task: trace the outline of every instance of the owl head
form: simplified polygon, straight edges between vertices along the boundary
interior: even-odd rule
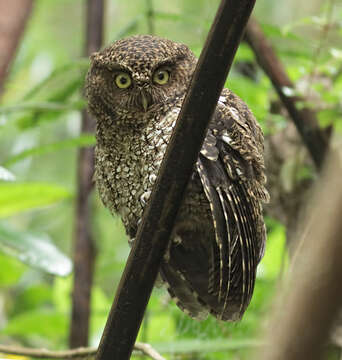
[[[197,60],[187,46],[165,39],[148,35],[137,35],[117,41],[103,50],[92,55],[91,64],[86,81],[86,94],[90,108],[95,115],[117,113],[123,114],[142,113],[158,111],[169,102],[173,102],[184,95],[189,84]]]

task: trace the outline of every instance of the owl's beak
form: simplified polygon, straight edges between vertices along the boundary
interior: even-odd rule
[[[142,105],[145,113],[147,111],[148,105],[148,100],[146,95],[144,91],[141,91],[141,95]]]

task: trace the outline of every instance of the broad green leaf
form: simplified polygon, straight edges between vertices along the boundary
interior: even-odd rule
[[[37,155],[41,155],[62,150],[66,148],[81,147],[85,147],[95,145],[95,139],[94,135],[90,134],[83,134],[78,137],[69,139],[68,139],[53,143],[39,146],[29,149],[23,151],[15,155],[4,161],[4,165],[7,166],[24,159],[28,157]],[[1,166],[0,168],[0,180],[1,178]]]
[[[13,181],[15,180],[15,176],[8,170],[5,168],[1,166],[0,167],[0,181]]]
[[[71,195],[69,191],[63,187],[58,185],[46,183],[32,182],[23,183],[13,182],[4,182],[0,184],[0,218],[7,217],[23,211],[52,204],[64,199],[69,198]]]
[[[44,310],[29,311],[13,317],[10,320],[2,331],[3,334],[15,336],[40,336],[43,338],[51,338],[49,339],[63,338],[66,336],[68,329],[68,315],[65,313],[59,313],[42,309]]]
[[[51,241],[48,235],[28,232],[24,232],[16,230],[3,223],[0,223],[0,251],[6,254],[14,257],[26,264],[40,269],[48,273],[61,276],[66,276],[72,271],[72,265],[70,259],[60,252],[56,246]]]
[[[19,280],[23,273],[26,269],[25,265],[15,259],[4,254],[3,255],[0,251],[0,262],[1,266],[0,277],[0,288],[16,284]]]
[[[11,314],[14,315],[28,311],[37,310],[46,305],[51,304],[52,296],[52,291],[51,286],[45,283],[40,283],[38,284],[31,285],[18,292],[19,293],[14,300],[13,308],[11,310]],[[26,287],[26,281],[25,284]]]
[[[52,299],[54,306],[55,309],[60,312],[68,312],[70,308],[71,304],[71,298],[69,295],[71,294],[73,285],[73,278],[72,276],[68,276],[66,277],[56,277],[54,280],[52,291]]]

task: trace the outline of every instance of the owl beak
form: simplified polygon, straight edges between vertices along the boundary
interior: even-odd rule
[[[148,100],[146,96],[144,91],[141,91],[141,95],[142,105],[145,113],[147,111],[148,107]]]

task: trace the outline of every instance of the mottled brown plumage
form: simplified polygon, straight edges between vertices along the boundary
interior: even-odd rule
[[[240,318],[250,302],[253,291],[257,265],[263,255],[265,235],[261,204],[269,199],[264,186],[263,137],[260,127],[246,105],[238,97],[225,88],[221,95],[180,210],[173,232],[171,244],[164,258],[160,272],[178,306],[192,317],[203,319],[209,312],[221,320],[236,320]],[[140,35],[118,41],[92,57],[92,63],[87,77],[86,90],[90,110],[97,118],[96,179],[101,199],[113,214],[119,214],[132,241],[136,234],[138,225],[149,197],[196,63],[196,58],[186,46],[168,40],[146,35]]]

